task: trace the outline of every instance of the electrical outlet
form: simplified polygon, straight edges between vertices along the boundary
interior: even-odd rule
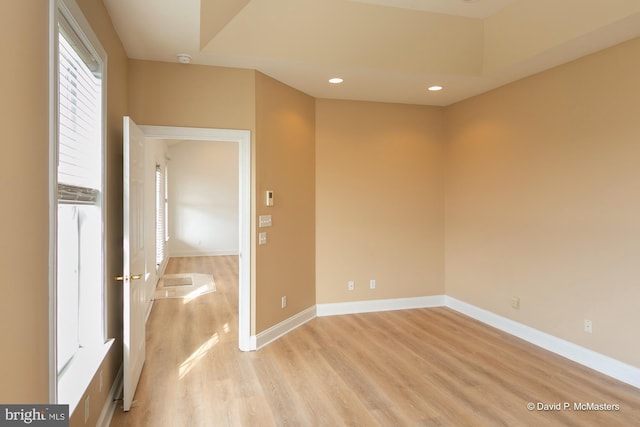
[[[520,298],[518,297],[512,297],[511,301],[511,305],[513,309],[515,309],[519,310],[520,306]]]
[[[590,320],[585,319],[584,322],[584,332],[588,333],[592,333],[592,321]]]
[[[355,285],[354,281],[348,281],[348,289],[349,291],[353,291],[355,286]]]
[[[282,296],[281,301],[281,308],[284,309],[286,307],[287,303],[287,298],[286,296]]]
[[[370,289],[375,289],[376,287],[376,281],[375,279],[371,279],[370,282]]]

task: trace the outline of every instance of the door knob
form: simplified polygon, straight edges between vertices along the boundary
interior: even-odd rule
[[[142,278],[142,274],[133,274],[127,278],[129,278],[131,280],[138,280]],[[123,281],[128,277],[124,276],[116,276],[115,279],[117,281]]]

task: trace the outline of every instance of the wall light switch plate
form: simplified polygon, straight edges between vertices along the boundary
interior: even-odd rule
[[[260,228],[273,226],[272,225],[272,216],[270,215],[263,215],[259,216],[259,226]]]

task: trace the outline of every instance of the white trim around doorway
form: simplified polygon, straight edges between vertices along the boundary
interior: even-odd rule
[[[238,318],[239,348],[243,351],[249,351],[256,350],[256,337],[251,335],[251,297],[250,293],[251,255],[251,134],[249,130],[239,130],[204,128],[198,128],[139,125],[147,139],[177,139],[201,141],[235,142],[239,144],[239,218],[240,229],[239,236],[239,299],[238,303],[239,309]]]

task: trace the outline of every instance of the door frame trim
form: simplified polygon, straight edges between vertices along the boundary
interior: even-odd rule
[[[226,129],[139,125],[147,139],[179,139],[199,141],[234,142],[239,143],[239,260],[238,319],[239,349],[243,351],[251,351],[256,349],[256,341],[255,336],[251,336],[251,207],[252,203],[251,194],[251,132],[247,130],[238,130]]]

